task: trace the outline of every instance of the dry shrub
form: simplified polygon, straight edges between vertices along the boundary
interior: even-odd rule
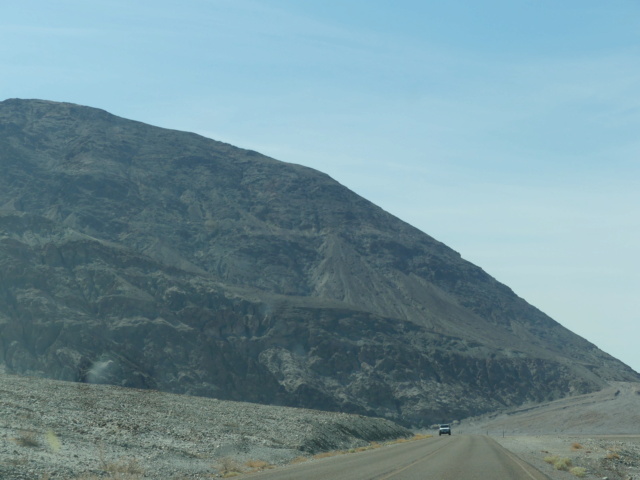
[[[121,459],[114,463],[105,463],[104,470],[113,475],[122,474],[133,476],[139,476],[144,474],[144,470],[141,466],[139,461],[135,458],[128,459]]]
[[[319,459],[331,457],[336,456],[341,454],[343,452],[337,451],[329,451],[327,452],[322,452],[317,454],[312,457],[315,459]]]
[[[385,442],[384,445],[389,445],[400,444],[408,442],[431,438],[433,437],[433,435],[417,434],[416,434],[412,437],[408,437],[410,438],[403,437],[393,440]]]
[[[245,463],[245,466],[254,470],[254,471],[258,471],[270,468],[272,468],[271,464],[265,461],[259,460],[250,460]]]
[[[566,457],[565,457],[557,459],[557,460],[553,465],[556,470],[560,470],[567,471],[571,467],[572,463],[571,459]]]
[[[585,477],[587,472],[585,468],[581,467],[574,467],[569,470],[569,472],[572,474],[577,477],[581,477],[579,478]]]
[[[141,480],[144,476],[144,470],[137,459],[133,458],[120,459],[116,462],[106,462],[101,454],[102,468],[108,475],[85,474],[75,477],[75,480],[102,480],[106,479],[117,480]]]
[[[113,480],[140,480],[144,477],[136,474],[114,473],[107,476],[94,474],[85,474],[74,478],[74,480],[106,480],[104,479]]]
[[[620,459],[620,455],[614,451],[609,451],[605,457],[607,459],[612,460],[616,460]]]
[[[115,472],[113,473],[109,473],[107,476],[94,474],[86,474],[79,476],[73,478],[76,480],[106,480],[104,479],[113,480],[140,480],[143,478],[143,474],[120,473]]]
[[[289,463],[293,464],[297,464],[305,462],[309,460],[309,458],[308,457],[300,456],[295,458]]]
[[[222,476],[224,478],[228,478],[242,474],[242,469],[238,463],[233,458],[229,457],[222,457],[218,463],[218,471]]]
[[[565,457],[561,458],[556,455],[552,455],[544,458],[544,462],[551,464],[557,470],[567,470],[571,467],[572,463],[571,459]]]

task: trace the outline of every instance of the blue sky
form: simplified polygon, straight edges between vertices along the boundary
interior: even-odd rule
[[[194,0],[174,1],[68,0],[25,0],[0,6],[0,98],[42,98],[100,107],[117,115],[165,127],[186,130],[326,172],[346,186],[455,249],[568,328],[640,371],[640,58],[640,2],[634,1],[568,0],[451,1],[369,0]]]

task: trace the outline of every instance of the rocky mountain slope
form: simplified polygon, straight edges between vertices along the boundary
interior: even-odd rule
[[[298,406],[387,417],[407,425],[424,425],[533,401],[541,401],[597,390],[611,381],[639,381],[637,373],[558,324],[445,245],[387,213],[321,173],[189,133],[163,129],[120,118],[98,109],[45,101],[16,99],[0,102],[0,360],[10,372],[83,382],[103,383],[279,405]]]

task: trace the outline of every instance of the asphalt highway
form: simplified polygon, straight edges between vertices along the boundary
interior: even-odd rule
[[[549,478],[502,447],[487,436],[454,435],[437,437],[389,446],[354,454],[347,454],[285,467],[278,469],[250,475],[246,478],[265,480],[424,480],[430,479],[439,480],[540,480]]]

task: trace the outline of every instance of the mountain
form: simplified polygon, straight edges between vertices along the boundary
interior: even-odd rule
[[[599,390],[610,381],[639,381],[639,374],[551,319],[447,246],[388,213],[316,170],[280,161],[193,134],[154,127],[114,116],[101,110],[66,103],[11,99],[0,103],[0,360],[7,372],[82,382],[102,383],[269,404],[304,407],[386,417],[403,424],[421,426],[534,401],[539,402]]]

